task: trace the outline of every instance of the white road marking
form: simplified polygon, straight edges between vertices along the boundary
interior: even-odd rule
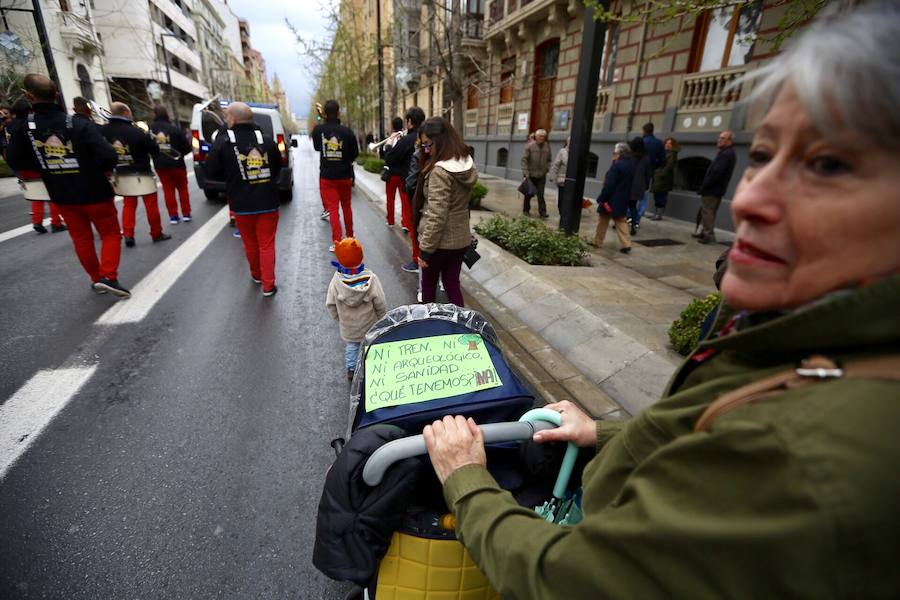
[[[96,323],[102,325],[114,325],[141,321],[176,281],[200,255],[227,223],[229,219],[228,205],[220,210],[137,284],[131,289],[132,295],[130,299],[116,303],[103,314]]]
[[[0,407],[0,480],[2,480],[9,469],[37,438],[43,430],[66,405],[90,378],[97,368],[96,364],[89,367],[64,368],[40,371],[27,382]]]

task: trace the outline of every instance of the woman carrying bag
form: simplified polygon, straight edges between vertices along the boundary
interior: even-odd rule
[[[664,166],[655,170],[653,176],[653,182],[650,190],[654,195],[655,213],[650,220],[657,221],[662,220],[667,203],[668,194],[674,187],[674,175],[678,157],[680,146],[674,138],[670,137],[665,140],[665,146],[666,154]]]
[[[478,179],[477,170],[461,137],[445,119],[438,117],[426,119],[419,132],[423,211],[417,229],[420,253],[419,257],[422,279],[422,303],[435,302],[438,279],[442,281],[450,302],[459,306],[464,306],[459,277],[464,258],[472,238],[469,223],[469,202],[471,191]]]

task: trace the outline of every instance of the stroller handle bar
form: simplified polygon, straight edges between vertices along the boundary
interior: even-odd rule
[[[370,486],[375,486],[381,482],[385,472],[391,465],[404,459],[428,454],[422,434],[390,441],[379,448],[368,458],[363,470],[363,481]],[[497,443],[519,441],[531,439],[536,432],[557,427],[547,421],[525,422],[521,421],[486,424],[479,426],[482,431],[485,443]]]

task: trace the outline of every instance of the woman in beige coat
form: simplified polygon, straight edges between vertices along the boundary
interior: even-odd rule
[[[469,224],[469,201],[471,191],[478,178],[474,163],[463,140],[453,127],[444,118],[434,117],[426,120],[419,131],[421,152],[420,165],[423,181],[424,209],[417,229],[420,253],[419,260],[422,278],[422,303],[435,302],[438,279],[442,281],[450,302],[459,306],[464,305],[459,279],[464,256],[471,240],[471,232]]]

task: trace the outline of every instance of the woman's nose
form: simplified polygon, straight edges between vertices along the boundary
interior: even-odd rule
[[[774,223],[782,219],[786,201],[790,194],[791,185],[782,168],[773,161],[761,167],[748,167],[737,187],[731,206],[734,220],[736,224],[745,220],[757,221],[763,223]]]

